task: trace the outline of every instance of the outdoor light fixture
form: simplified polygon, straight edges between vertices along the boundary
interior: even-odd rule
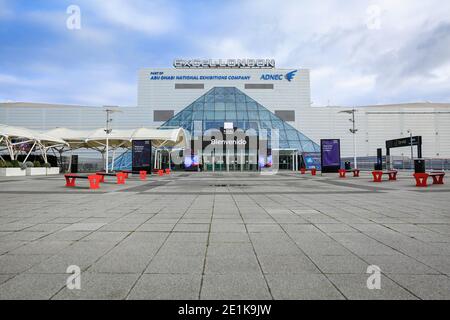
[[[358,131],[358,129],[356,129],[355,116],[356,109],[353,109],[349,110],[345,110],[338,112],[341,113],[351,114],[352,116],[349,120],[351,123],[352,121],[352,128],[349,129],[350,133],[354,134],[353,135],[353,145],[354,165],[354,169],[356,169],[358,168],[357,164],[356,147],[356,134]]]
[[[112,132],[112,127],[111,129],[110,124],[112,121],[111,114],[117,112],[121,112],[117,106],[104,106],[104,110],[106,113],[106,127],[104,131],[105,131],[106,135],[106,145],[105,154],[106,152],[105,161],[105,172],[108,173],[109,171],[108,163],[109,157],[109,141],[108,137],[111,132]]]

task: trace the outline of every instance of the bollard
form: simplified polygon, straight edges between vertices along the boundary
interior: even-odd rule
[[[139,172],[140,180],[145,181],[147,177],[147,171],[143,170],[142,170],[140,171]]]
[[[346,178],[346,170],[344,169],[340,169],[339,172],[339,177],[342,178]]]

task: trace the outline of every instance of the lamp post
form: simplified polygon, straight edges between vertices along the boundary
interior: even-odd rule
[[[413,167],[414,158],[413,149],[413,141],[412,137],[413,137],[412,131],[413,130],[409,129],[407,131],[410,135],[410,144],[411,160],[411,170]]]
[[[358,130],[356,127],[355,112],[357,112],[358,111],[354,108],[350,110],[347,110],[341,111],[338,113],[342,113],[351,114],[352,117],[348,120],[351,122],[352,122],[352,128],[349,129],[353,136],[353,151],[354,165],[354,169],[356,169],[358,168],[357,164],[356,147],[356,134]]]
[[[111,106],[104,106],[106,114],[106,127],[104,131],[105,131],[106,135],[106,145],[105,154],[106,152],[105,161],[105,172],[108,173],[109,171],[108,163],[109,157],[109,135],[112,131],[110,124],[112,121],[111,114],[115,112],[119,112],[120,111],[116,109],[119,107]]]

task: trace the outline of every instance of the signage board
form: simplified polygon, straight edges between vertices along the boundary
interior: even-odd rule
[[[323,173],[332,172],[338,172],[341,166],[340,143],[340,139],[321,139],[321,165]]]
[[[174,68],[189,69],[197,69],[220,68],[233,68],[237,69],[241,68],[260,69],[264,69],[275,68],[275,59],[175,59],[173,64]]]
[[[309,153],[305,152],[303,153],[302,153],[304,164],[306,169],[310,169],[314,168],[318,170],[321,170],[321,157],[320,153],[316,152],[311,152]]]
[[[151,140],[132,140],[132,171],[139,171],[144,170],[151,173]]]
[[[386,148],[388,149],[402,147],[407,147],[413,145],[418,145],[422,144],[422,137],[420,136],[413,136],[412,138],[410,137],[391,140],[386,141]]]

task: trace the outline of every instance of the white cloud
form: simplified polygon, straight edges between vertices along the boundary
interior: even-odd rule
[[[86,2],[81,6],[82,10],[84,6],[90,7],[102,19],[108,22],[133,31],[137,31],[149,35],[159,35],[174,30],[177,26],[177,11],[175,6],[162,1],[147,1],[137,0],[133,1],[115,0],[109,0],[107,1]]]
[[[345,1],[326,0],[321,2],[254,0],[244,2],[236,11],[236,2],[231,2],[220,17],[227,17],[228,25],[226,32],[216,33],[208,32],[205,36],[199,35],[197,43],[210,43],[201,47],[205,51],[205,55],[215,56],[215,53],[225,51],[219,46],[221,39],[226,38],[229,45],[226,51],[233,57],[241,53],[258,57],[276,57],[278,67],[305,67],[311,69],[313,99],[316,104],[327,104],[328,99],[338,104],[358,104],[377,103],[382,100],[389,99],[393,102],[399,102],[411,99],[424,99],[436,93],[436,76],[450,86],[448,78],[438,71],[450,61],[450,4],[438,0],[422,1],[401,0]],[[374,17],[368,16],[367,9],[371,5],[376,5],[380,7],[379,29],[367,28],[367,22]],[[438,95],[450,98],[450,93]],[[217,39],[214,43],[209,39]]]

